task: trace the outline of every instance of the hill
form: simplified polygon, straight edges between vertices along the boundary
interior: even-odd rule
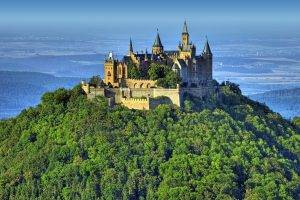
[[[52,91],[62,86],[68,88],[72,87],[80,82],[80,78],[64,77],[57,77],[50,75],[42,73],[30,72],[20,72],[4,71],[0,71],[0,94],[1,92],[0,101],[0,119],[9,117],[14,116],[21,112],[24,108],[38,104],[43,93],[48,91]]]
[[[291,89],[279,90],[271,91],[260,94],[251,95],[250,98],[256,101],[258,101],[267,104],[270,108],[276,112],[278,112],[286,118],[288,119],[296,116],[300,116],[300,88],[293,88],[295,89]]]
[[[221,86],[219,95],[203,100],[187,96],[182,110],[170,105],[161,105],[151,111],[130,110],[121,106],[109,108],[105,99],[100,97],[88,102],[79,86],[71,90],[60,89],[54,92],[44,94],[41,103],[37,107],[24,110],[18,117],[0,122],[0,199],[7,199],[300,199],[300,144],[299,128],[272,111],[267,107],[242,96],[239,88],[232,84]]]

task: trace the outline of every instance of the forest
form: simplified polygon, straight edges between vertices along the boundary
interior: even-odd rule
[[[39,105],[25,110],[17,117],[0,121],[0,199],[170,199],[300,199],[300,128],[299,117],[292,122],[285,119],[265,106],[242,95],[236,84],[221,84],[219,92],[209,98],[201,99],[186,95],[183,108],[179,108],[173,105],[161,105],[151,111],[131,110],[120,105],[111,108],[103,97],[99,97],[88,101],[78,85],[71,90],[61,89],[44,94]]]

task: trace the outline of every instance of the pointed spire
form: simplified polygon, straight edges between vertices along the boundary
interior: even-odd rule
[[[203,52],[204,54],[211,55],[212,54],[209,43],[206,35],[206,41]]]
[[[132,53],[133,52],[133,48],[131,36],[130,38],[129,51],[129,53]]]
[[[160,37],[158,30],[157,28],[157,35],[155,41],[153,45],[155,47],[162,47],[162,45]]]
[[[188,34],[188,31],[186,19],[184,22],[183,31],[182,33]]]
[[[148,54],[147,49],[146,47],[145,56],[144,60],[147,61],[148,61]]]

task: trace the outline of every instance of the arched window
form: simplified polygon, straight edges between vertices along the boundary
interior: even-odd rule
[[[108,70],[107,76],[111,76],[110,70],[109,72]]]

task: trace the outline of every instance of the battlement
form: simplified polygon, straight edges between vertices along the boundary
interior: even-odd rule
[[[211,94],[213,90],[213,88],[209,86],[204,87],[192,88],[182,88],[178,87],[173,89],[171,88],[101,88],[90,86],[86,84],[82,84],[82,87],[86,94],[88,99],[92,99],[98,96],[103,96],[107,98],[111,101],[115,101],[111,104],[117,103],[121,104],[131,109],[148,110],[156,107],[161,104],[174,104],[181,108],[183,101],[183,95],[186,93],[202,98],[202,97],[207,96]]]
[[[149,98],[122,98],[121,101],[122,104],[130,109],[149,110],[150,108],[150,103]]]
[[[141,102],[145,102],[150,101],[146,98],[140,98],[136,97],[134,98],[122,98],[122,101],[128,101]]]

